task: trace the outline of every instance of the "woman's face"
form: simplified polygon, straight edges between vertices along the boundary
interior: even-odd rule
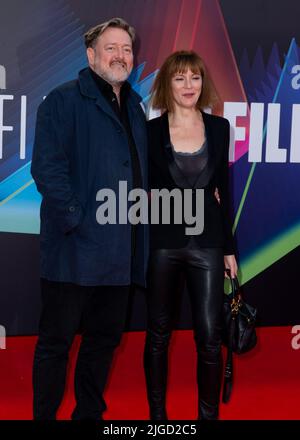
[[[201,74],[196,74],[189,69],[184,73],[176,73],[172,78],[171,82],[171,86],[173,97],[175,104],[180,107],[187,108],[195,108],[197,102],[201,94],[202,88],[202,78]]]

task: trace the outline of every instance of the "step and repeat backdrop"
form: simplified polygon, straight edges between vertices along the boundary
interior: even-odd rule
[[[30,173],[30,168],[37,107],[50,90],[62,83],[76,77],[79,70],[87,65],[82,35],[90,27],[115,16],[123,17],[137,29],[138,39],[135,50],[136,62],[130,81],[134,89],[140,94],[149,113],[149,94],[156,74],[166,56],[176,49],[194,49],[204,58],[221,101],[215,112],[226,117],[231,123],[230,175],[233,198],[234,227],[241,277],[245,298],[258,307],[261,325],[300,324],[299,266],[300,256],[300,53],[299,0],[276,1],[266,0],[117,0],[110,2],[99,0],[27,0],[2,0],[0,7],[0,323],[10,335],[34,334],[37,330],[40,308],[39,285],[39,209],[41,200]],[[127,328],[131,330],[143,329],[145,324],[144,291],[136,290],[132,295]],[[189,328],[191,324],[189,303],[183,294],[183,305],[178,327]]]

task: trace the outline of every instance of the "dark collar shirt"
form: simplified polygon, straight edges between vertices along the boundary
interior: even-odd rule
[[[126,101],[127,101],[128,94],[131,87],[127,81],[122,85],[120,93],[120,107],[119,105],[117,97],[113,90],[112,86],[106,81],[91,69],[90,70],[91,74],[97,85],[100,91],[106,99],[124,127],[127,136],[128,144],[130,152],[132,169],[133,188],[142,188],[142,180],[139,160],[137,151],[134,139],[132,133],[129,120]]]
[[[90,70],[91,74],[103,96],[104,96],[119,119],[124,128],[127,137],[128,145],[130,152],[132,176],[132,188],[143,188],[140,164],[138,155],[129,120],[127,106],[127,99],[131,86],[127,81],[122,85],[120,93],[120,105],[111,85],[91,69]],[[132,226],[132,254],[134,257],[136,244],[136,228]]]

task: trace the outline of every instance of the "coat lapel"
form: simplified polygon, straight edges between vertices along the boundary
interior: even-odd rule
[[[127,102],[127,108],[132,135],[133,136],[137,151],[141,167],[143,170],[143,176],[145,177],[147,174],[144,166],[142,165],[146,163],[146,140],[143,134],[146,130],[146,117],[143,118],[143,112],[136,96],[132,95],[132,93],[130,90]]]
[[[80,90],[83,95],[95,100],[96,106],[104,112],[115,121],[118,125],[123,126],[115,113],[107,101],[104,97],[100,92],[96,84],[89,71],[89,68],[85,68],[79,72],[79,84]]]
[[[114,111],[105,98],[99,93],[96,100],[96,106],[102,110],[104,112],[122,127],[122,125],[119,119]]]
[[[172,179],[176,182],[179,187],[184,188],[188,188],[189,186],[187,181],[184,175],[179,168],[175,162],[172,150],[170,135],[168,118],[168,114],[166,111],[162,116],[162,121],[161,119],[162,125],[163,140],[164,148],[164,154],[167,164],[168,170]]]

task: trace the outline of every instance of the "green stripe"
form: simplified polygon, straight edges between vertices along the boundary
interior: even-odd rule
[[[299,223],[282,234],[265,246],[261,248],[251,256],[241,261],[240,267],[241,277],[241,283],[245,283],[250,280],[284,256],[300,245],[300,223]]]
[[[233,226],[232,232],[235,233],[240,217],[246,198],[254,172],[256,167],[256,163],[253,163],[244,189],[243,193],[238,209]]]

